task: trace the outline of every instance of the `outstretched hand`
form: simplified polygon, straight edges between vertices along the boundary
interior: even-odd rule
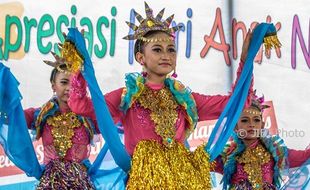
[[[247,57],[248,51],[248,50],[252,36],[252,34],[253,32],[249,29],[246,35],[245,39],[243,43],[242,48],[241,59],[240,57],[241,62],[245,63]]]

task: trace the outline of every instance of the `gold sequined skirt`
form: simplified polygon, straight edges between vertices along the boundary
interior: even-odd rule
[[[189,189],[202,190],[211,189],[210,167],[213,165],[209,161],[209,156],[205,151],[203,146],[198,147],[194,152],[190,152],[183,144],[177,143],[172,147],[169,148],[162,145],[155,141],[149,141],[141,141],[137,146],[134,152],[132,160],[132,165],[127,184],[127,190],[150,190],[148,189],[179,190]]]

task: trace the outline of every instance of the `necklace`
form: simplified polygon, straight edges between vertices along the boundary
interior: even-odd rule
[[[262,189],[263,181],[262,171],[261,166],[264,164],[268,163],[270,160],[270,153],[260,144],[258,144],[258,146],[254,148],[248,148],[243,152],[241,156],[237,157],[236,160],[240,163],[245,165],[243,167],[248,176],[248,179],[254,189]]]
[[[69,113],[64,113],[53,117],[49,117],[47,120],[47,124],[53,127],[51,128],[53,139],[53,143],[55,148],[59,155],[59,156],[64,157],[66,154],[67,150],[71,148],[72,146],[72,138],[74,135],[74,129],[82,125],[78,119],[76,114],[72,112],[67,112]]]
[[[143,108],[151,110],[150,118],[154,122],[155,126],[155,131],[158,135],[162,137],[164,145],[171,147],[174,143],[174,139],[176,131],[175,130],[175,124],[177,120],[178,116],[177,110],[178,104],[174,98],[174,97],[170,91],[166,86],[160,90],[153,90],[146,86],[145,87],[141,94],[137,100]]]

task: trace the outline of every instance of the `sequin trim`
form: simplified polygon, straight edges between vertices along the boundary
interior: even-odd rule
[[[278,135],[274,136],[268,136],[260,138],[261,142],[269,153],[270,153],[275,163],[273,169],[274,174],[273,175],[273,181],[272,185],[273,185],[279,188],[281,184],[281,177],[280,170],[282,171],[287,169],[287,148],[284,143],[283,139],[281,139]],[[222,154],[222,158],[224,163],[223,189],[227,189],[227,186],[231,185],[231,177],[235,174],[237,167],[236,168],[237,163],[236,159],[237,155],[241,155],[245,149],[245,146],[241,139],[234,137],[234,139],[231,143],[227,145]]]
[[[40,138],[42,134],[43,128],[47,122],[52,128],[52,134],[54,138],[57,138],[54,143],[56,150],[62,152],[59,152],[59,156],[63,157],[65,155],[67,148],[73,143],[65,142],[61,142],[62,134],[67,135],[66,139],[72,139],[69,136],[73,135],[74,132],[71,132],[71,128],[81,127],[83,125],[87,129],[90,139],[92,139],[94,135],[95,131],[94,127],[90,120],[85,117],[76,115],[75,113],[71,112],[63,114],[60,113],[58,105],[55,99],[52,99],[42,106],[38,113],[35,113],[34,127],[36,130],[36,139]],[[60,126],[64,126],[63,129],[56,129],[60,127]],[[57,119],[53,117],[65,117],[63,118],[57,118]],[[66,130],[70,130],[69,134]],[[69,125],[74,124],[74,127]],[[61,133],[60,130],[64,130]]]
[[[189,189],[202,190],[211,189],[210,167],[214,167],[214,163],[209,163],[209,156],[204,149],[204,145],[197,148],[195,152],[191,152],[178,142],[174,147],[169,148],[153,140],[149,140],[147,141],[140,141],[136,147],[132,159],[132,165],[127,184],[127,190],[142,190],[154,189],[177,190]]]
[[[53,160],[46,165],[44,173],[41,178],[40,182],[36,188],[36,190],[57,189],[62,190],[77,189],[75,190],[80,189],[95,190],[95,188],[90,179],[87,173],[86,167],[83,165],[76,162],[64,160],[62,160],[56,159],[58,160]]]
[[[164,145],[171,147],[174,143],[174,139],[176,132],[175,124],[177,120],[178,116],[177,109],[178,105],[170,91],[165,87],[159,90],[153,90],[146,86],[140,96],[137,100],[143,108],[150,110],[150,119],[154,122],[155,126],[155,133],[162,137]]]
[[[72,112],[68,112],[68,113],[61,114],[57,116],[47,118],[47,124],[51,126],[52,126],[51,132],[52,132],[53,139],[53,143],[56,150],[60,157],[64,157],[66,154],[67,150],[71,148],[73,143],[72,142],[72,138],[74,135],[74,128],[80,127],[81,125],[80,121],[78,120],[77,115]]]
[[[198,116],[195,99],[194,99],[189,88],[184,86],[181,82],[169,77],[165,79],[165,86],[169,89],[173,96],[175,100],[181,107],[179,107],[186,111],[186,119],[190,126],[186,129],[186,137],[188,137],[195,128],[198,120]],[[145,79],[143,77],[140,73],[128,73],[125,78],[126,80],[126,88],[123,89],[121,100],[120,109],[125,113],[137,100],[143,91],[146,87],[145,83]]]
[[[263,177],[262,170],[261,166],[269,162],[271,158],[271,154],[260,144],[258,144],[257,147],[253,148],[247,148],[241,155],[236,157],[237,162],[243,165],[243,170],[247,173],[248,179],[254,189],[262,190],[263,188]]]

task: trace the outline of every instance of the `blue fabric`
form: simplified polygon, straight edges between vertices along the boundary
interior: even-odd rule
[[[85,41],[81,33],[75,28],[69,28],[69,32],[66,39],[74,43],[76,47],[78,52],[83,56],[84,60],[84,69],[80,72],[82,72],[83,76],[87,82],[91,96],[100,132],[108,145],[109,149],[115,160],[115,161],[119,167],[127,173],[130,169],[130,165],[131,159],[120,139],[118,134],[117,127],[115,127],[113,120],[107,106],[103,95],[96,80],[93,66],[91,60],[87,51]],[[100,156],[95,159],[103,159]],[[96,170],[94,167],[92,170]],[[97,162],[101,162],[100,160]]]
[[[107,157],[108,147],[107,143],[105,143],[103,147],[100,151],[92,165],[88,159],[83,161],[83,163],[88,169],[88,173],[92,181],[96,188],[97,189],[113,189],[113,188],[121,190],[121,189],[125,189],[125,186],[124,179],[126,179],[127,175],[121,168],[115,165],[115,163],[110,163],[112,162],[103,159]],[[102,169],[106,166],[103,165],[110,165],[110,169]]]
[[[33,177],[40,179],[43,171],[37,159],[30,136],[29,135],[23,110],[21,105],[21,101],[22,97],[18,89],[19,83],[11,73],[9,69],[0,62],[0,112],[2,113],[0,116],[0,143],[4,149],[5,153],[14,164],[25,172],[28,176]]]
[[[165,81],[165,85],[168,87],[175,98],[179,105],[183,106],[186,110],[187,115],[191,118],[192,122],[189,123],[193,126],[193,131],[198,121],[198,116],[196,104],[194,98],[193,98],[191,89],[189,87],[181,88],[177,88],[175,84],[177,83],[182,84],[182,83],[171,78],[167,78]]]
[[[288,168],[288,164],[287,160],[288,156],[288,150],[283,140],[278,135],[274,135],[272,136],[267,132],[265,132],[263,137],[259,138],[270,154],[271,154],[274,161],[274,165],[273,172],[274,170],[273,180],[273,184],[280,188],[281,184],[281,180],[282,178],[280,172],[285,172]],[[246,148],[245,144],[242,141],[234,132],[232,136],[233,140],[233,143],[236,143],[236,148],[228,155],[227,156],[227,151],[229,151],[230,145],[228,145],[226,149],[222,152],[222,157],[226,157],[226,161],[224,165],[224,169],[222,181],[223,185],[223,189],[226,190],[231,183],[232,176],[233,176],[236,171],[236,156],[241,155]]]
[[[41,133],[43,132],[43,128],[46,122],[48,117],[53,116],[58,110],[59,112],[59,108],[58,104],[57,104],[55,99],[53,99],[49,100],[53,103],[53,107],[49,110],[48,111],[42,118],[42,120],[38,127],[40,127],[40,131]],[[40,138],[41,134],[36,134],[38,133],[37,132],[35,124],[38,117],[42,108],[40,108],[38,109],[34,112],[34,119],[31,125],[32,129],[32,135],[35,135],[35,138],[39,135]]]
[[[97,156],[96,160],[93,163],[88,169],[88,173],[91,175],[95,174],[96,173],[98,168],[100,168],[100,166],[102,162],[101,162],[104,158],[104,157],[106,154],[108,150],[108,147],[106,143],[105,143],[103,148],[102,148]]]
[[[18,89],[18,83],[7,67],[0,63],[0,109],[1,113],[0,118],[0,142],[6,154],[13,163],[22,170],[30,177],[34,177],[39,180],[44,170],[44,166],[40,166],[35,153],[31,139],[29,135],[24,113],[20,101],[22,97]],[[127,174],[123,170],[116,166],[108,169],[102,169],[103,161],[107,154],[108,146],[106,143],[92,165],[89,160],[84,160],[83,163],[88,169],[89,176],[97,189],[109,189],[113,188],[121,189],[125,189],[125,185],[124,181],[127,177]],[[53,108],[45,115],[50,115],[54,113],[58,110],[58,105],[54,104]],[[42,121],[43,123],[47,120],[45,116]],[[34,187],[28,187],[31,189]]]
[[[252,77],[253,69],[253,61],[263,41],[264,36],[267,34],[277,32],[273,24],[263,23],[260,24],[254,29],[251,41],[248,50],[248,54],[242,72],[233,92],[228,102],[218,120],[211,134],[205,149],[210,155],[211,160],[212,162],[222,151],[228,139],[231,135],[236,124],[239,118],[245,103],[250,86]]]
[[[120,106],[120,108],[126,115],[127,110],[129,109],[131,105],[134,101],[134,96],[138,94],[139,93],[141,93],[144,87],[145,79],[146,78],[142,77],[140,73],[135,72],[133,73],[127,73],[125,76],[126,93],[122,99]]]
[[[289,190],[296,189],[305,190],[310,189],[310,160],[309,158],[306,162],[289,176],[289,180],[280,188],[280,190],[291,189]]]

